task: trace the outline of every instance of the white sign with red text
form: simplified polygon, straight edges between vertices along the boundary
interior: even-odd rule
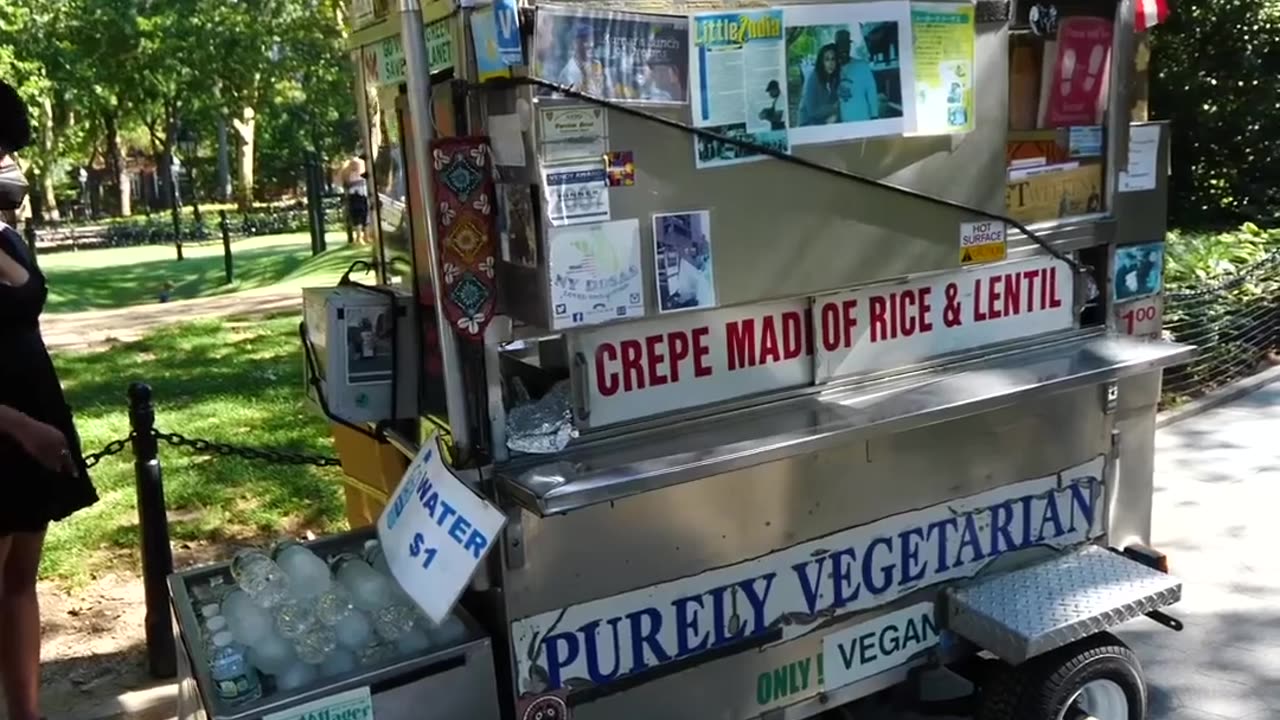
[[[1163,295],[1155,295],[1116,305],[1117,326],[1120,332],[1130,336],[1155,339],[1160,339],[1162,335],[1163,313]]]
[[[816,340],[818,381],[907,366],[943,355],[1073,327],[1073,276],[1069,265],[1049,257],[979,267],[929,278],[867,288],[818,298],[813,311],[820,333]]]
[[[872,371],[911,365],[940,355],[1073,327],[1072,270],[1064,263],[1046,258],[976,267],[933,277],[813,298],[795,300],[690,313],[584,330],[573,337],[573,352],[580,354],[586,366],[587,416],[581,419],[597,427]]]
[[[807,298],[781,302],[674,315],[657,320],[605,326],[578,334],[575,349],[585,358],[590,374],[588,381],[588,423],[596,427],[741,397],[762,392],[812,383],[812,348]]]

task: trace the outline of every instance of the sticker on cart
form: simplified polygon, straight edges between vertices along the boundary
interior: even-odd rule
[[[565,167],[549,168],[544,173],[545,200],[547,216],[553,226],[560,226],[610,220],[609,195],[606,172],[602,161],[593,164]]]
[[[986,221],[982,222],[963,223],[960,227],[960,262],[961,266],[1002,261],[1007,257],[1006,227],[1002,222]]]
[[[823,637],[823,663],[825,670],[825,690],[831,691],[879,674],[904,664],[927,652],[939,644],[939,633],[933,602],[923,602],[844,629]]]
[[[496,542],[507,519],[500,511],[461,482],[444,463],[437,436],[433,433],[423,444],[379,519],[377,530],[390,570],[405,591],[435,623],[444,622],[478,566]]]
[[[1005,484],[967,497],[949,497],[941,502],[841,530],[742,562],[517,619],[511,625],[511,647],[516,649],[518,693],[541,693],[567,687],[602,687],[669,663],[678,663],[706,653],[744,651],[786,643],[873,608],[895,602],[906,593],[974,577],[1005,556],[1022,550],[1071,549],[1103,535],[1106,457],[1101,455],[1080,464],[1025,481],[989,480]],[[849,675],[877,670],[870,650],[850,660]],[[823,663],[828,686],[834,669],[829,654]],[[935,480],[942,485],[961,481],[960,476]],[[899,644],[907,634],[906,621],[901,620]],[[911,647],[925,641],[913,638]]]
[[[1116,248],[1114,262],[1113,290],[1115,302],[1120,302],[1153,295],[1160,293],[1163,287],[1164,243],[1158,241],[1144,244],[1120,246]]]
[[[571,720],[572,712],[564,697],[568,691],[562,690],[555,693],[520,698],[517,702],[517,720]]]
[[[1123,334],[1135,337],[1154,339],[1160,339],[1162,335],[1163,311],[1164,299],[1161,294],[1120,304],[1116,306],[1117,329]]]
[[[274,713],[264,715],[262,720],[312,720],[316,718],[327,718],[349,720],[374,720],[374,714],[370,688],[366,686],[326,697]]]
[[[634,153],[630,151],[609,151],[605,157],[608,175],[608,183],[610,187],[630,187],[635,185],[635,169]]]

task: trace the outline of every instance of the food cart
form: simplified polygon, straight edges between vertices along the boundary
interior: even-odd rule
[[[355,4],[352,44],[371,179],[379,282],[413,298],[409,338],[421,356],[361,385],[358,417],[341,417],[324,397],[352,397],[341,317],[308,308],[306,333],[329,359],[308,369],[309,391],[330,417],[366,523],[386,535],[406,510],[432,513],[441,470],[501,516],[501,532],[480,544],[466,575],[434,580],[467,585],[456,605],[474,634],[442,672],[477,674],[491,652],[491,681],[422,683],[398,698],[422,717],[803,719],[905,687],[934,698],[942,677],[965,679],[980,718],[1141,720],[1148,702],[1139,660],[1107,629],[1143,615],[1177,629],[1162,609],[1180,600],[1181,585],[1149,543],[1155,420],[1162,368],[1185,361],[1194,350],[1160,338],[1169,132],[1131,117],[1138,46],[1133,0],[1034,2],[856,2],[751,4],[665,0],[460,3],[403,1],[397,6]],[[196,695],[208,696],[181,603],[175,598]],[[307,690],[308,700],[372,681],[361,674]],[[313,295],[319,309],[350,301],[351,286]],[[417,408],[394,402],[412,384]]]

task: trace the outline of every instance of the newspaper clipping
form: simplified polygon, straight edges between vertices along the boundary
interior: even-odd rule
[[[784,152],[790,152],[787,110],[788,106],[782,10],[773,9],[702,13],[694,16],[693,47],[690,64],[694,125],[711,132]],[[748,162],[766,157],[757,151],[728,142],[698,136],[695,142],[695,161],[698,168],[714,167]]]

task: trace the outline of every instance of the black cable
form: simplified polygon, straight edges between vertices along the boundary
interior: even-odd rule
[[[1002,222],[1018,230],[1055,258],[1069,265],[1078,274],[1092,273],[1093,267],[1081,263],[1055,248],[1018,221],[1006,216],[883,181],[825,165],[740,138],[730,137],[633,107],[604,99],[537,77],[498,78],[484,83],[464,83],[468,90],[508,89],[515,86],[535,86],[710,140],[723,141],[735,146],[845,180],[878,187],[908,197],[980,216],[986,219]]]

